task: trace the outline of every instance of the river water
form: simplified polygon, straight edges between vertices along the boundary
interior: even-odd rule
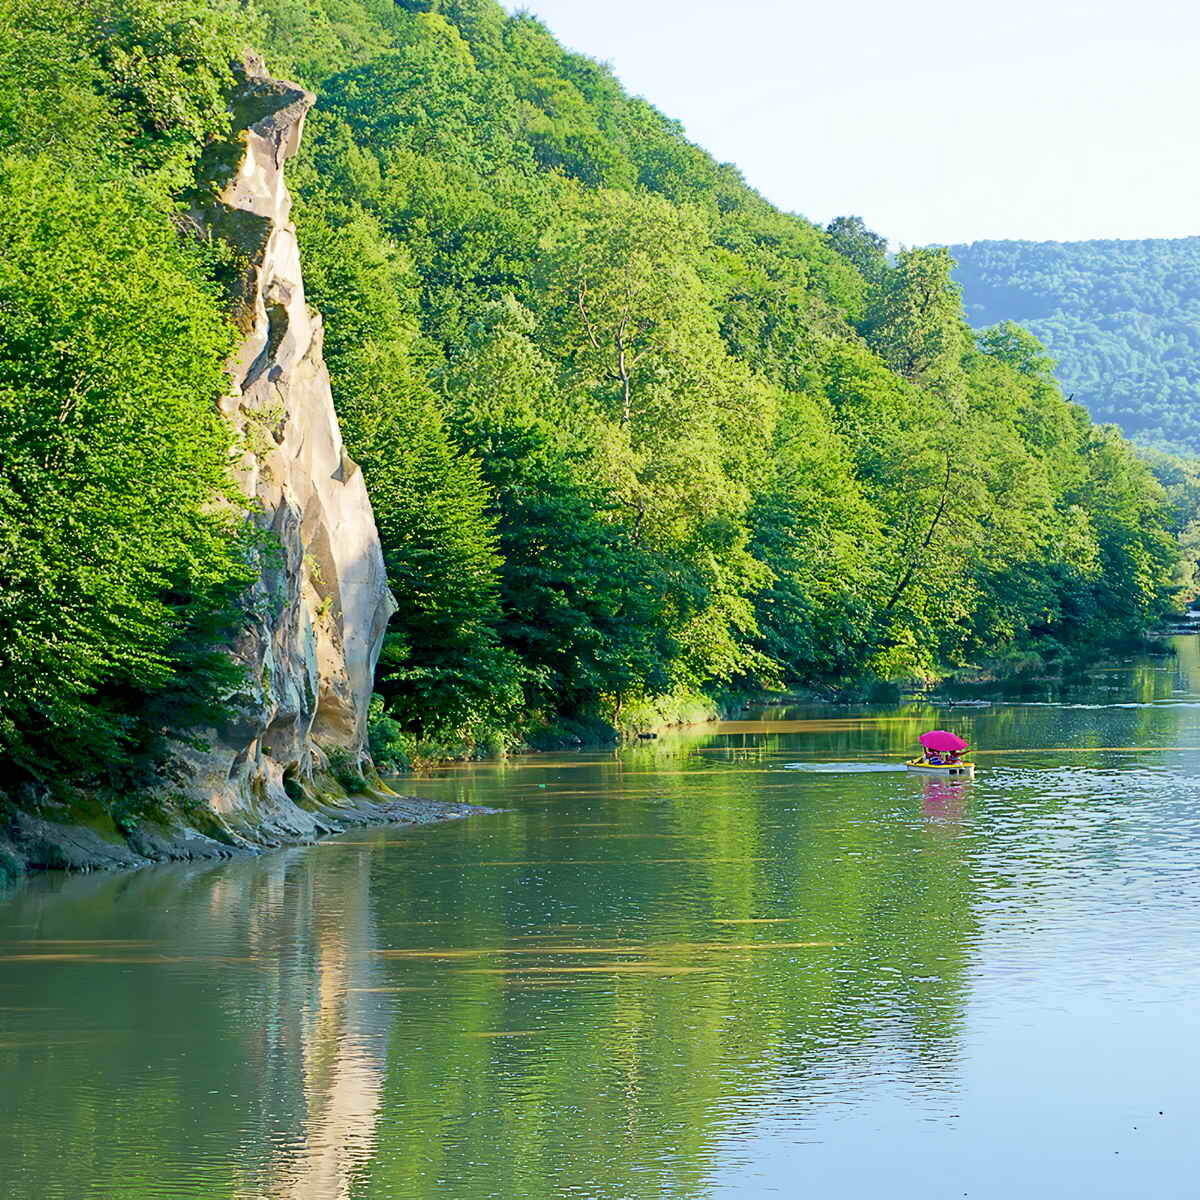
[[[677,733],[624,752],[558,754],[445,770],[405,790],[505,806],[508,812],[435,827],[370,831],[233,864],[30,881],[0,903],[0,1195],[6,1200],[444,1199],[619,1200],[803,1196],[824,1200],[1055,1197],[1184,1199],[1200,1189],[1196,1094],[1200,1064],[1200,667],[1195,640],[1179,639],[1179,656],[1101,669],[1066,699],[950,711],[923,706],[770,710],[757,719]],[[978,779],[959,786],[907,776],[897,764],[929,725],[956,727],[980,747]]]

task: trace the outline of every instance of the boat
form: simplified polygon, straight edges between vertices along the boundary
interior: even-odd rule
[[[969,761],[961,761],[957,763],[937,765],[927,762],[922,758],[917,758],[906,762],[906,770],[919,774],[933,777],[946,778],[969,779],[974,777],[976,768],[974,763]]]
[[[967,760],[933,763],[928,760],[928,754],[960,755],[968,749],[968,743],[956,734],[945,730],[932,730],[920,735],[918,740],[927,753],[923,756],[906,762],[906,769],[911,772],[937,778],[971,779],[975,774],[975,764]]]

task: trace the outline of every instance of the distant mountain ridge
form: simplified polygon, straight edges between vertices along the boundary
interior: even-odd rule
[[[1057,375],[1066,392],[1086,407],[1094,420],[1115,423],[1137,441],[1178,452],[1200,453],[1200,236],[1175,239],[1103,240],[1076,242],[984,241],[948,247],[958,265],[953,276],[963,288],[966,317],[976,328],[1011,319],[1028,327],[1042,340],[1058,363]]]

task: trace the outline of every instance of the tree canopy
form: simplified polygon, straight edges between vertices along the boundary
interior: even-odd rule
[[[168,748],[165,732],[216,718],[239,676],[223,649],[239,625],[241,593],[250,579],[249,543],[227,497],[230,434],[215,405],[228,386],[222,363],[234,345],[234,329],[223,309],[212,250],[180,235],[173,201],[209,138],[227,127],[228,65],[250,36],[235,6],[117,0],[70,3],[0,2],[0,784],[27,779],[77,781],[119,796],[154,775]]]
[[[982,327],[1018,321],[1043,341],[1057,364],[1056,373],[1065,391],[1086,407],[1094,420],[1114,423],[1139,443],[1189,455],[1200,451],[1200,237],[1174,239],[1104,240],[1071,243],[1004,241],[984,241],[948,248],[956,261],[955,277],[963,288],[967,315],[973,326]]]
[[[1167,593],[1176,552],[1161,491],[1121,440],[1099,432],[1058,391],[1036,339],[1019,327],[976,341],[944,250],[908,250],[889,264],[885,239],[851,216],[822,229],[770,206],[736,174],[688,142],[679,125],[624,92],[606,67],[563,49],[534,17],[507,14],[490,0],[297,8],[266,0],[267,45],[320,96],[297,181],[300,231],[314,301],[331,313],[350,309],[354,344],[329,352],[334,388],[386,532],[393,476],[411,470],[411,487],[436,504],[435,474],[411,461],[401,431],[428,427],[430,388],[449,449],[486,498],[482,507],[451,506],[495,557],[494,591],[457,617],[454,660],[484,662],[494,693],[475,692],[477,726],[511,722],[514,682],[527,718],[617,713],[624,701],[708,687],[904,677],[1037,646],[1051,656],[1132,633],[1154,618]],[[381,429],[384,409],[398,414],[394,444],[359,439],[360,412]],[[408,383],[362,388],[364,353]],[[390,703],[398,713],[418,692],[398,674]],[[384,316],[378,263],[403,263],[393,275]],[[428,568],[421,577],[432,587],[451,589],[453,573]],[[1130,554],[1155,565],[1129,576]],[[427,706],[420,725],[437,725],[438,706]],[[376,309],[380,322],[365,331],[362,313]],[[396,568],[397,593],[416,585]],[[388,550],[398,564],[413,540]]]

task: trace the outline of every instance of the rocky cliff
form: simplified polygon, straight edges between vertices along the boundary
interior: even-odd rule
[[[243,261],[238,316],[246,335],[231,366],[231,390],[221,409],[236,430],[242,452],[236,473],[256,520],[268,534],[261,556],[261,577],[253,592],[253,621],[236,649],[250,685],[237,718],[213,734],[211,751],[190,754],[191,789],[222,815],[246,808],[286,810],[333,753],[353,768],[363,759],[373,674],[386,623],[395,606],[387,587],[381,548],[362,474],[343,446],[323,358],[321,318],[306,303],[295,229],[290,219],[291,198],[284,181],[284,164],[296,151],[313,96],[297,86],[269,78],[256,60],[243,65],[232,106],[236,118],[235,155],[212,155],[216,199],[195,212],[197,222],[232,242]]]
[[[211,857],[315,837],[353,824],[390,819],[420,820],[461,814],[467,806],[421,803],[357,784],[368,764],[365,726],[376,661],[394,601],[388,589],[380,543],[362,474],[343,446],[322,353],[322,318],[307,305],[284,165],[296,153],[313,96],[297,85],[272,79],[254,57],[237,66],[231,138],[204,156],[202,191],[189,216],[196,230],[225,241],[240,271],[233,290],[242,341],[230,365],[231,389],[221,403],[241,454],[234,468],[248,513],[264,533],[259,551],[259,578],[247,600],[248,622],[232,652],[245,669],[245,683],[226,723],[184,743],[173,779],[164,788],[152,816],[123,831],[49,801],[32,805],[0,833],[0,857],[19,867],[88,867],[133,865],[168,858]]]

